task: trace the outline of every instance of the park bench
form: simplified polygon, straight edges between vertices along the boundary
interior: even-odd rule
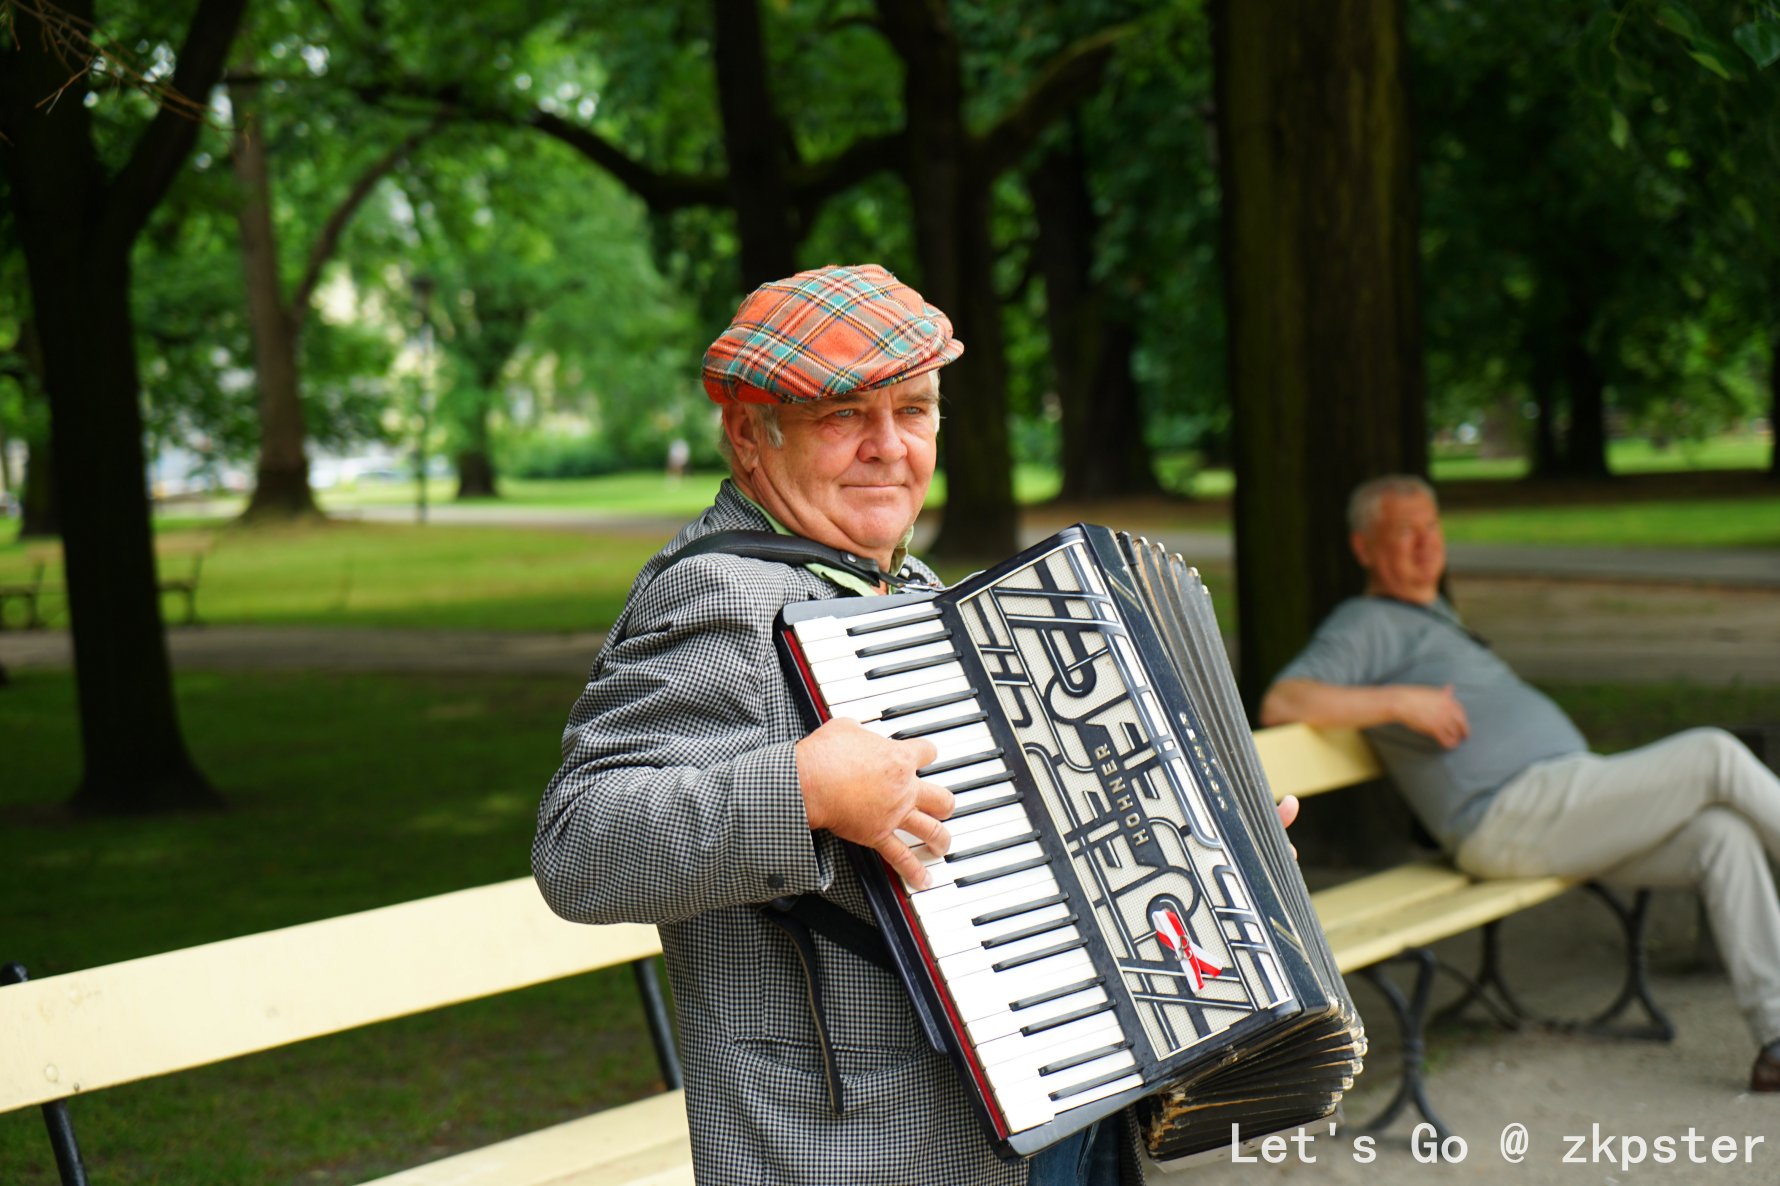
[[[196,537],[156,538],[155,545],[158,591],[179,596],[184,600],[183,626],[197,624],[196,597],[202,577],[203,564],[215,541],[210,535]],[[43,605],[47,595],[65,595],[65,587],[47,582],[46,576],[62,567],[62,549],[59,543],[30,548],[25,555],[29,575],[22,580],[0,585],[0,629],[6,629],[6,605],[9,600],[17,600],[24,609],[23,624],[24,629],[40,629],[48,623],[49,616]]]
[[[0,988],[0,1113],[42,1104],[66,1184],[83,1183],[64,1101],[77,1095],[619,964],[634,965],[668,1091],[658,1095],[393,1174],[373,1186],[672,1186],[692,1182],[685,1116],[672,1037],[652,968],[660,943],[652,926],[576,926],[550,915],[530,879],[520,879]],[[1402,1028],[1401,1084],[1373,1127],[1385,1125],[1408,1103],[1446,1135],[1425,1094],[1423,1028],[1437,964],[1429,945],[1483,926],[1483,969],[1465,979],[1471,994],[1509,1022],[1525,1018],[1500,975],[1496,925],[1514,913],[1570,889],[1575,883],[1556,878],[1476,882],[1440,860],[1424,860],[1363,876],[1312,895],[1341,969],[1378,983]],[[1254,736],[1275,793],[1305,799],[1376,780],[1381,769],[1359,733],[1294,725],[1260,731]],[[1642,975],[1642,899],[1635,908],[1616,907],[1629,939],[1626,989],[1600,1022],[1634,1001],[1643,1003],[1663,1036],[1673,1031],[1650,1000]],[[1382,973],[1383,964],[1410,961],[1417,979],[1406,996]]]

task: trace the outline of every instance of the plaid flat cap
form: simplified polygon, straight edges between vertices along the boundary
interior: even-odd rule
[[[705,353],[702,370],[704,386],[713,402],[801,403],[884,386],[944,366],[961,355],[964,345],[952,337],[952,324],[946,315],[877,264],[823,267],[763,285],[744,299],[731,323]]]

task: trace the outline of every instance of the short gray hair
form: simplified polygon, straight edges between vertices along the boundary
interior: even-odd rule
[[[783,447],[784,437],[780,419],[780,404],[745,403],[740,405],[743,411],[754,423],[769,446],[776,449]],[[719,452],[734,473],[735,460],[733,447],[727,432],[720,427],[719,438]]]
[[[1429,483],[1418,476],[1407,474],[1389,474],[1366,481],[1354,489],[1348,501],[1347,518],[1350,531],[1362,535],[1368,532],[1376,520],[1381,502],[1387,497],[1424,495],[1438,507],[1437,496]]]

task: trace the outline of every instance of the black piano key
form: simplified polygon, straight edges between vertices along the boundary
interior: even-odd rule
[[[1100,986],[1104,981],[1099,977],[1093,977],[1086,980],[1046,990],[1038,994],[1009,1003],[1009,1011],[1014,1012],[1039,1005]]]
[[[1136,1068],[1126,1067],[1106,1073],[1088,1081],[1054,1092],[1048,1093],[1048,1097],[1054,1102],[1060,1102],[1065,1099],[1094,1089],[1101,1086],[1132,1075]]]
[[[1020,862],[981,873],[971,874],[955,878],[953,884],[962,888],[984,883],[1012,874],[1047,865],[1051,862],[1048,857],[1041,855]]]
[[[988,799],[956,809],[947,817],[948,821],[964,818],[987,811],[1017,804],[1023,800],[1023,795],[1016,793]]]
[[[1130,1048],[1133,1044],[1127,1039],[1048,1064],[1037,1069],[1037,1074],[1041,1076],[1063,1071]]]
[[[1008,919],[1024,913],[1069,901],[1069,895],[1060,892],[1028,902],[1000,909],[973,917],[970,921],[972,926],[980,926]]]
[[[923,737],[972,724],[980,723],[988,720],[988,714],[985,710],[924,726],[895,731],[890,737],[895,740],[905,740]]]
[[[1030,953],[1010,958],[991,965],[991,970],[998,972],[1008,971],[1051,956],[1065,953],[1069,951],[1085,948],[1089,942],[1086,938],[1077,938]]]
[[[997,759],[1003,756],[1003,750],[998,747],[985,751],[938,762],[920,769],[916,773],[918,778],[927,779],[936,775],[963,768],[983,762]]]
[[[849,627],[845,632],[850,636],[858,636],[880,631],[897,628],[939,618],[942,614],[938,605],[928,605],[912,611],[909,615],[892,620]]]
[[[1079,919],[1075,913],[1071,913],[1063,918],[1048,922],[1038,924],[986,940],[982,944],[983,949],[992,949],[1025,939],[1031,938],[1067,926],[1073,926]]]
[[[1010,770],[997,774],[987,775],[951,786],[950,788],[955,795],[962,794],[994,785],[1013,781],[1014,775]],[[1022,796],[1016,795],[1008,797],[1009,801],[1016,800]]]
[[[1040,834],[1035,830],[1012,837],[948,854],[944,859],[950,864],[1001,851],[1038,840]]]
[[[924,645],[947,641],[951,638],[950,630],[942,629],[934,633],[904,640],[875,644],[858,649],[853,653],[860,658],[866,658]]]
[[[976,693],[972,688],[959,692],[937,696],[882,710],[879,715],[880,720],[887,721],[935,708],[957,703],[976,700]]]
[[[1020,1034],[1029,1037],[1065,1025],[1110,1011],[1115,1007],[1111,999],[1067,1013],[1022,1027]]]
[[[863,676],[868,680],[930,668],[942,665],[957,664],[957,656],[949,654],[885,665],[867,670]]]

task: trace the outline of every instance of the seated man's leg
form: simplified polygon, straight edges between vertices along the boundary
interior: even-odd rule
[[[1702,898],[1739,1007],[1758,1045],[1780,1040],[1780,901],[1766,856],[1751,826],[1740,814],[1723,807],[1708,807],[1654,849],[1605,872],[1602,879],[1621,885],[1696,888]]]
[[[1745,818],[1769,855],[1780,857],[1780,780],[1731,735],[1719,729],[1694,729],[1633,751],[1610,756],[1578,755],[1536,765],[1503,787],[1473,833],[1460,846],[1454,858],[1465,870],[1481,876],[1558,875],[1589,878],[1654,848],[1709,807],[1722,806]]]

